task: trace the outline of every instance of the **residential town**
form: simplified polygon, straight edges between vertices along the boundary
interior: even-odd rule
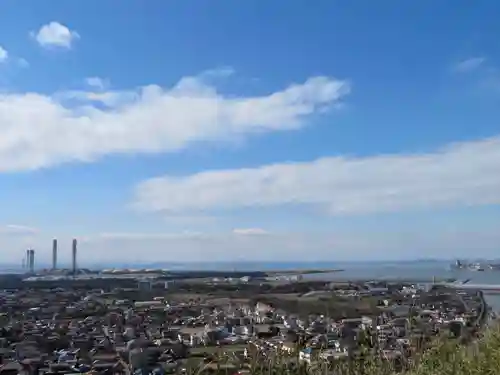
[[[138,282],[136,288],[112,286],[108,290],[75,288],[69,283],[63,287],[44,287],[42,283],[27,283],[24,288],[3,290],[0,294],[1,348],[1,373],[45,374],[92,373],[112,374],[145,373],[179,373],[195,368],[205,372],[230,371],[234,373],[252,372],[252,367],[262,362],[255,358],[287,358],[286,365],[311,366],[321,363],[330,365],[368,354],[377,358],[390,361],[399,369],[411,362],[412,354],[423,349],[437,336],[466,341],[478,335],[490,314],[481,292],[407,283],[371,282],[317,282],[289,281],[254,283],[247,279],[209,279],[158,284]],[[246,299],[248,289],[259,292]],[[209,288],[212,292],[193,292]]]

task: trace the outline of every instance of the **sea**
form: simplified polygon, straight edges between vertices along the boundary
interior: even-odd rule
[[[496,271],[487,269],[483,271],[473,271],[466,269],[456,269],[451,266],[454,261],[442,260],[416,260],[414,261],[384,262],[273,262],[229,262],[219,263],[215,262],[179,263],[158,263],[128,265],[106,265],[105,268],[159,268],[177,270],[236,270],[241,271],[268,270],[281,271],[279,270],[316,269],[326,270],[331,269],[341,269],[341,272],[337,272],[305,275],[305,279],[321,279],[326,281],[385,280],[413,280],[422,283],[430,283],[436,280],[441,281],[446,279],[465,280],[470,279],[469,283],[480,284],[493,284],[500,285],[500,270]],[[486,293],[485,296],[489,304],[495,312],[500,312],[500,294],[492,294]],[[7,273],[8,271],[0,267],[0,273]]]
[[[344,271],[325,274],[318,274],[308,275],[307,278],[312,279],[318,279],[323,278],[329,280],[376,280],[414,280],[423,283],[431,283],[435,281],[443,281],[447,279],[453,279],[459,281],[471,280],[467,283],[474,284],[483,284],[500,285],[500,270],[494,270],[474,271],[467,269],[457,269],[451,266],[452,262],[441,261],[431,262],[422,262],[416,261],[414,262],[369,263],[348,263],[338,266]],[[485,293],[485,297],[489,306],[496,312],[500,313],[500,293],[496,294],[492,293]]]

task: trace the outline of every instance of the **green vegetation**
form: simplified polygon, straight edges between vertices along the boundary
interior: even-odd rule
[[[296,357],[278,356],[263,357],[255,356],[243,366],[228,366],[228,362],[222,359],[217,362],[203,365],[194,372],[195,374],[208,373],[233,374],[238,372],[242,374],[298,374],[324,375],[328,374],[345,375],[392,375],[399,373],[410,375],[467,375],[500,374],[500,324],[485,331],[484,335],[468,346],[463,346],[456,340],[438,340],[428,349],[419,355],[414,355],[412,360],[388,361],[363,353],[355,359],[349,358],[330,364],[320,360],[315,360],[309,365],[300,363]]]

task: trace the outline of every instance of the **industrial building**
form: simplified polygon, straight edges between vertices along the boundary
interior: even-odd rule
[[[23,264],[25,264],[28,273],[32,274],[34,273],[35,263],[35,250],[33,249],[27,249],[26,252],[26,259],[25,263],[23,260]]]
[[[71,254],[71,267],[68,269],[60,268],[58,264],[58,241],[55,237],[52,241],[52,264],[49,269],[35,270],[35,250],[31,248],[27,249],[25,257],[23,257],[22,267],[27,274],[40,276],[63,277],[70,275],[75,276],[82,274],[87,274],[91,272],[88,270],[79,270],[77,260],[78,254],[77,247],[78,243],[76,238],[72,239]]]
[[[57,239],[53,239],[52,254],[52,270],[56,270],[57,268],[57,253],[58,247],[57,249],[58,244]]]
[[[77,274],[77,239],[74,238],[72,241],[72,274],[75,275]]]

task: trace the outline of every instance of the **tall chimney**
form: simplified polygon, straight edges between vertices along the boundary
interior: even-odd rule
[[[52,248],[52,269],[55,270],[57,269],[57,245],[58,247],[57,239],[53,239]]]
[[[76,275],[77,269],[77,240],[75,239],[73,239],[72,244],[72,269],[73,275]]]
[[[25,264],[25,268],[28,273],[30,269],[30,267],[31,251],[32,250],[28,249],[26,251]]]
[[[30,258],[29,267],[30,273],[34,273],[35,259],[35,250],[33,249],[32,249],[28,251],[30,251]]]

